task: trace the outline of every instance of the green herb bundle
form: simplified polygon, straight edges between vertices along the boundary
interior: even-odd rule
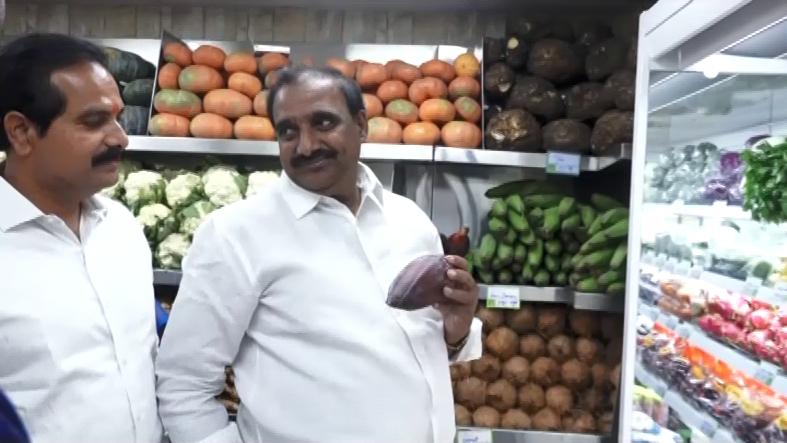
[[[743,209],[750,211],[753,220],[757,221],[777,224],[787,222],[787,137],[769,137],[758,142],[752,147],[741,152],[741,157],[744,163]]]

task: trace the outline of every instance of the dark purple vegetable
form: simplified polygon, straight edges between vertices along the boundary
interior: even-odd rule
[[[763,139],[770,137],[770,135],[757,135],[759,136],[754,136],[749,138],[745,143],[745,149],[749,149],[754,146],[757,142]]]
[[[734,152],[727,152],[722,154],[719,161],[720,163],[720,171],[723,177],[729,175],[727,174],[732,174],[739,170],[742,166],[742,161],[741,161],[738,153]]]

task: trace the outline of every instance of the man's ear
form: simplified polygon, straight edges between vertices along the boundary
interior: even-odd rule
[[[359,129],[359,136],[361,143],[365,143],[367,139],[368,129],[368,122],[367,115],[365,110],[362,110],[356,115],[355,120],[357,125]]]
[[[10,111],[4,116],[3,123],[4,129],[10,145],[10,150],[14,150],[15,153],[21,156],[28,155],[32,147],[30,138],[35,136],[37,132],[33,124],[22,114],[16,111]]]

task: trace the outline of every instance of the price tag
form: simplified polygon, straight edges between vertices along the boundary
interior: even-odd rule
[[[688,275],[691,278],[696,279],[700,279],[701,276],[704,271],[704,268],[700,265],[695,265],[690,268]]]
[[[551,151],[547,153],[546,173],[577,176],[580,174],[580,170],[581,156],[576,154],[563,153]]]
[[[486,307],[492,309],[520,309],[520,303],[519,288],[515,286],[489,286],[487,290],[486,303]]]
[[[742,291],[744,295],[755,296],[762,285],[762,280],[754,277],[748,277],[744,283]]]
[[[709,419],[704,419],[700,425],[700,430],[703,434],[709,438],[713,437],[717,428],[717,424]]]
[[[754,378],[760,382],[764,384],[769,386],[772,384],[779,369],[776,365],[766,362],[761,362],[754,374]]]
[[[470,430],[464,429],[466,430],[457,430],[457,443],[491,443],[493,442],[491,429],[476,429]]]

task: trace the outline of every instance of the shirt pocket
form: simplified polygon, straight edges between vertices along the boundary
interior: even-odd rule
[[[38,391],[51,386],[51,382],[56,376],[56,366],[45,330],[40,319],[21,316],[11,316],[0,320],[0,386],[12,395],[26,391]]]

